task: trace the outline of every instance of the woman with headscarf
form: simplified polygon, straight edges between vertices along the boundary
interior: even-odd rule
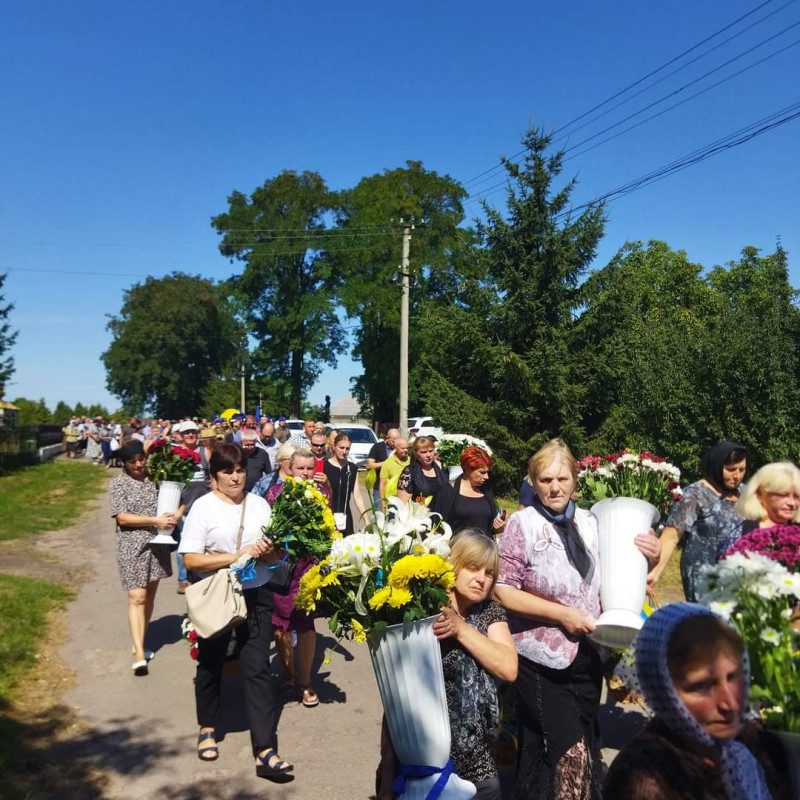
[[[166,545],[148,545],[158,529],[171,529],[176,523],[179,515],[171,512],[157,517],[157,488],[147,477],[144,445],[139,440],[131,440],[116,452],[123,466],[123,472],[112,480],[110,485],[111,515],[116,519],[116,553],[123,589],[128,593],[128,620],[133,646],[133,671],[136,676],[148,675],[148,662],[154,654],[145,650],[145,635],[153,611],[155,597],[160,579],[172,576],[170,547]]]
[[[651,573],[650,580],[653,585],[657,582],[679,541],[683,540],[680,569],[686,601],[697,601],[696,588],[701,569],[704,565],[715,563],[720,544],[743,520],[735,505],[739,497],[739,488],[746,470],[746,451],[742,446],[731,442],[721,442],[708,449],[701,460],[702,478],[686,488],[682,498],[672,507],[661,535],[662,551],[660,562]]]
[[[603,772],[599,749],[598,714],[603,672],[599,652],[588,638],[601,611],[600,592],[599,543],[597,521],[589,511],[576,507],[573,497],[579,465],[563,441],[555,439],[544,445],[529,461],[529,476],[534,490],[533,505],[511,515],[499,543],[500,573],[494,596],[507,611],[510,630],[519,656],[519,674],[516,682],[517,708],[522,730],[518,775],[512,798],[516,800],[597,800]],[[634,541],[651,566],[657,562],[661,545],[656,537],[643,531]]]
[[[433,437],[421,436],[415,439],[412,446],[414,452],[412,462],[400,475],[397,485],[397,497],[406,503],[410,500],[424,499],[431,498],[428,508],[432,511],[437,511],[436,506],[439,494],[448,494],[453,490],[449,483],[449,476],[436,461],[436,445]]]
[[[746,652],[738,632],[702,605],[678,603],[661,607],[645,623],[636,641],[636,668],[641,689],[655,717],[614,759],[605,783],[605,797],[615,800],[789,800],[790,792],[780,777],[782,756],[778,743],[755,722],[747,723],[747,747],[736,738],[745,735],[743,724],[746,712],[749,674]],[[767,778],[753,751],[765,760]]]

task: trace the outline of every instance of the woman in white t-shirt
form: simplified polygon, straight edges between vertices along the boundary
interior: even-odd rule
[[[198,654],[195,690],[198,723],[200,727],[197,756],[204,761],[216,760],[219,753],[214,729],[219,716],[222,671],[231,634],[236,635],[243,680],[246,685],[244,694],[257,775],[280,782],[290,781],[293,766],[280,758],[276,751],[276,709],[269,664],[269,651],[272,638],[273,595],[267,584],[244,591],[247,608],[247,619],[232,631],[213,639],[198,638]],[[277,560],[277,554],[271,540],[262,537],[262,529],[270,523],[271,509],[263,498],[245,492],[247,457],[238,445],[220,444],[212,453],[209,463],[212,492],[195,501],[186,520],[179,548],[188,569],[204,577],[219,569],[244,566],[250,559]],[[238,530],[243,519],[241,546],[237,549]]]

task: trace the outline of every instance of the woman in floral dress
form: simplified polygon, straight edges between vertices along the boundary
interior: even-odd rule
[[[550,440],[529,461],[529,477],[534,490],[533,505],[511,515],[499,544],[500,573],[494,597],[506,608],[512,635],[519,655],[519,673],[516,684],[522,736],[518,775],[512,797],[519,800],[595,800],[600,797],[603,775],[597,718],[602,680],[601,656],[588,638],[601,611],[597,520],[590,512],[576,507],[572,498],[577,480],[578,464],[562,440]],[[652,567],[657,561],[661,550],[658,538],[643,533],[634,540]]]
[[[159,580],[172,575],[169,545],[149,545],[150,540],[155,536],[157,528],[168,529],[176,524],[178,515],[170,513],[157,517],[157,489],[146,477],[146,458],[143,443],[131,439],[117,454],[123,465],[123,473],[112,480],[110,485],[111,513],[116,520],[116,546],[117,558],[123,589],[128,593],[128,621],[133,644],[133,671],[136,676],[148,675],[148,662],[154,654],[145,650],[145,634],[152,615]]]
[[[740,486],[746,470],[746,451],[740,445],[730,442],[722,442],[713,446],[705,453],[701,462],[702,478],[685,489],[682,499],[671,509],[660,538],[663,546],[660,562],[651,573],[652,583],[657,582],[679,541],[683,541],[680,566],[685,597],[688,602],[697,602],[697,584],[703,565],[715,563],[721,545],[741,524],[743,517],[736,507]]]

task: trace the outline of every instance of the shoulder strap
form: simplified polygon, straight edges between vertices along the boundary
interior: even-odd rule
[[[245,512],[247,499],[248,495],[246,493],[243,500],[242,506],[239,529],[238,530],[236,550],[237,552],[241,548],[241,544],[244,526],[245,518]]]

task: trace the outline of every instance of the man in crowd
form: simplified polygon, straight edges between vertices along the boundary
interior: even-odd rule
[[[287,427],[285,416],[278,416],[278,424],[275,430],[275,436],[279,443],[283,444],[291,438],[291,430]]]
[[[409,445],[407,440],[401,437],[395,437],[393,453],[385,459],[380,469],[379,496],[381,507],[385,512],[388,508],[385,500],[389,497],[397,494],[397,483],[400,475],[405,467],[409,465],[410,461],[408,454]]]
[[[277,468],[277,452],[281,445],[280,441],[276,437],[274,424],[270,421],[265,421],[261,427],[261,434],[260,438],[257,442],[257,447],[266,451],[269,456],[273,468]]]
[[[376,506],[380,503],[379,481],[380,477],[380,471],[384,463],[394,451],[396,441],[400,434],[399,430],[393,427],[387,431],[384,441],[374,444],[369,453],[365,465],[367,470],[371,470],[372,480],[374,480],[373,493],[373,499]]]
[[[303,430],[294,434],[291,438],[292,443],[299,449],[306,449],[310,448],[312,435],[314,434],[316,422],[311,418],[305,420]]]
[[[324,467],[326,452],[326,440],[324,432],[320,433],[315,431],[311,437],[311,451],[315,459],[313,479],[320,485],[327,485],[328,479],[324,471]]]
[[[250,492],[254,485],[265,475],[271,475],[272,469],[270,458],[266,450],[257,447],[258,434],[253,428],[245,427],[241,429],[241,446],[247,456],[247,473],[245,487],[245,493]]]

